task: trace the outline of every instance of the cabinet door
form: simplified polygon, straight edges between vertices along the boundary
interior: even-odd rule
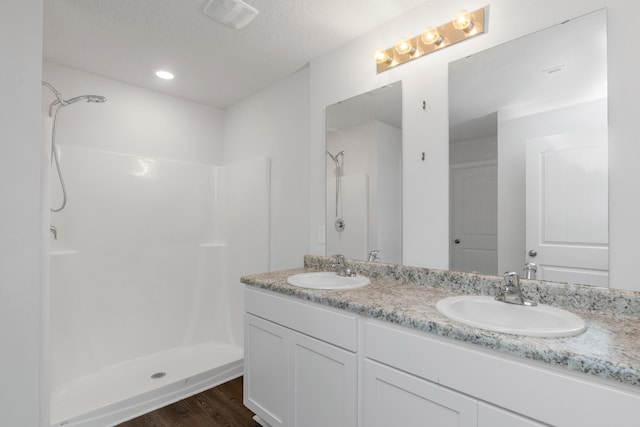
[[[245,314],[245,350],[244,373],[244,403],[247,407],[272,426],[287,426],[287,386],[288,350],[289,342],[288,338],[289,330],[254,316]]]
[[[357,359],[355,354],[326,343],[292,331],[292,345],[290,387],[292,398],[291,418],[295,427],[355,427],[357,420]]]
[[[543,424],[502,409],[494,406],[483,403],[479,403],[478,412],[478,427],[540,427],[547,426],[547,424]]]
[[[371,427],[407,426],[472,427],[477,427],[477,401],[442,387],[436,384],[369,360],[365,360],[364,375],[364,426]]]

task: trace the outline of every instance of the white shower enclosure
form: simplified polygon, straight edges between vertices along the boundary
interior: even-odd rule
[[[269,250],[269,188],[270,164],[268,159],[258,159],[239,164],[221,167],[164,159],[146,158],[88,148],[60,145],[59,152],[69,199],[67,207],[59,213],[51,213],[51,223],[57,231],[57,241],[51,234],[51,316],[50,321],[51,425],[98,426],[112,425],[193,394],[242,374],[242,289],[238,281],[239,275],[268,269]],[[57,205],[61,196],[57,176],[51,171],[51,206]]]

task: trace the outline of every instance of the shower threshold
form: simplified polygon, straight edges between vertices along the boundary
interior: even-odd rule
[[[68,383],[51,392],[51,426],[74,426],[79,427],[102,426],[111,426],[195,394],[242,375],[243,363],[243,353],[242,348],[224,343],[209,342],[196,345],[179,347],[103,368],[96,372]]]

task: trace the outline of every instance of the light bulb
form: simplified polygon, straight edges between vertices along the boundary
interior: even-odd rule
[[[415,52],[416,48],[412,45],[410,40],[406,38],[402,38],[398,40],[398,41],[395,45],[395,50],[400,54],[411,54]]]
[[[431,44],[440,45],[444,41],[443,37],[439,33],[437,29],[433,27],[429,27],[422,32],[421,38],[424,43],[428,45],[433,45]]]
[[[387,51],[383,49],[379,49],[374,52],[374,53],[373,57],[376,63],[377,64],[390,63],[392,62],[392,58],[388,55]]]
[[[455,29],[466,31],[464,32],[469,32],[473,29],[474,23],[473,25],[471,14],[465,10],[460,10],[455,16],[452,22]]]

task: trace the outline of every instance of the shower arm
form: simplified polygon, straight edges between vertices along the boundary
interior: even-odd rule
[[[83,95],[68,99],[65,100],[61,93],[52,85],[45,81],[41,81],[41,83],[52,91],[56,98],[49,106],[49,117],[53,117],[55,107],[57,113],[57,107],[66,106],[72,104],[81,100],[86,100],[87,102],[98,103],[102,103],[106,101],[106,99],[104,96],[96,95]]]
[[[61,94],[54,86],[49,83],[45,81],[41,81],[42,84],[51,90],[57,99],[57,100],[52,103],[49,108],[49,115],[51,118],[52,114],[52,108],[54,104],[58,103],[64,106],[68,104],[67,103],[64,99]]]

